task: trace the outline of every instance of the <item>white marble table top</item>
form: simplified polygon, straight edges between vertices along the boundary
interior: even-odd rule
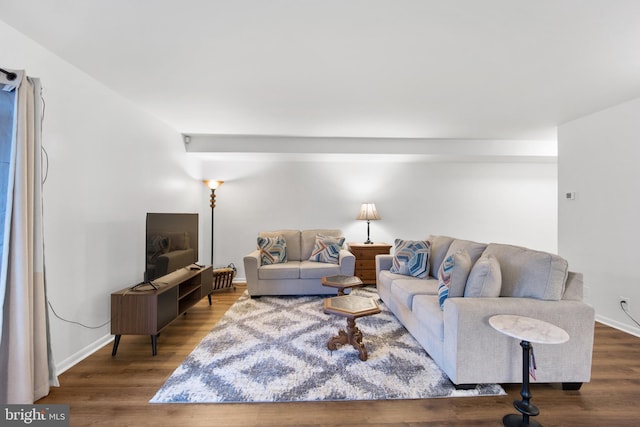
[[[549,344],[560,344],[568,341],[570,337],[567,332],[559,327],[544,321],[528,317],[516,315],[494,315],[489,320],[490,325],[496,330],[514,338],[534,343]]]

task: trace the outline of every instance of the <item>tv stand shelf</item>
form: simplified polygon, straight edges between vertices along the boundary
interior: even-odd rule
[[[156,279],[152,282],[158,289],[153,289],[151,285],[125,288],[111,294],[111,332],[115,337],[112,356],[116,355],[121,335],[151,335],[152,355],[157,355],[157,337],[162,330],[204,297],[209,295],[213,290],[213,270],[211,266],[194,269],[190,266],[178,270]]]

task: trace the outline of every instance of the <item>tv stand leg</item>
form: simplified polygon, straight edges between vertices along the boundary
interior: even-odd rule
[[[157,335],[151,335],[152,354],[152,356],[156,356],[157,354]]]
[[[112,353],[112,357],[116,355],[118,347],[120,341],[121,335],[117,334],[119,335],[115,335],[114,345],[113,348]]]

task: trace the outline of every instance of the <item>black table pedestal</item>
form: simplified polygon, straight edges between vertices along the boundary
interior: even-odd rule
[[[531,397],[529,380],[530,358],[530,352],[532,347],[529,341],[522,340],[520,344],[523,350],[522,368],[523,376],[522,388],[521,392],[522,400],[517,400],[513,402],[514,407],[523,415],[513,414],[505,415],[503,418],[503,424],[507,427],[530,426],[538,427],[542,425],[534,420],[530,420],[530,417],[539,415],[539,409],[530,402]]]

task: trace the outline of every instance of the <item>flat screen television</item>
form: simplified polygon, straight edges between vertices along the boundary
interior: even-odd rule
[[[147,213],[146,220],[145,270],[144,281],[151,281],[182,268],[198,262],[198,213]]]

